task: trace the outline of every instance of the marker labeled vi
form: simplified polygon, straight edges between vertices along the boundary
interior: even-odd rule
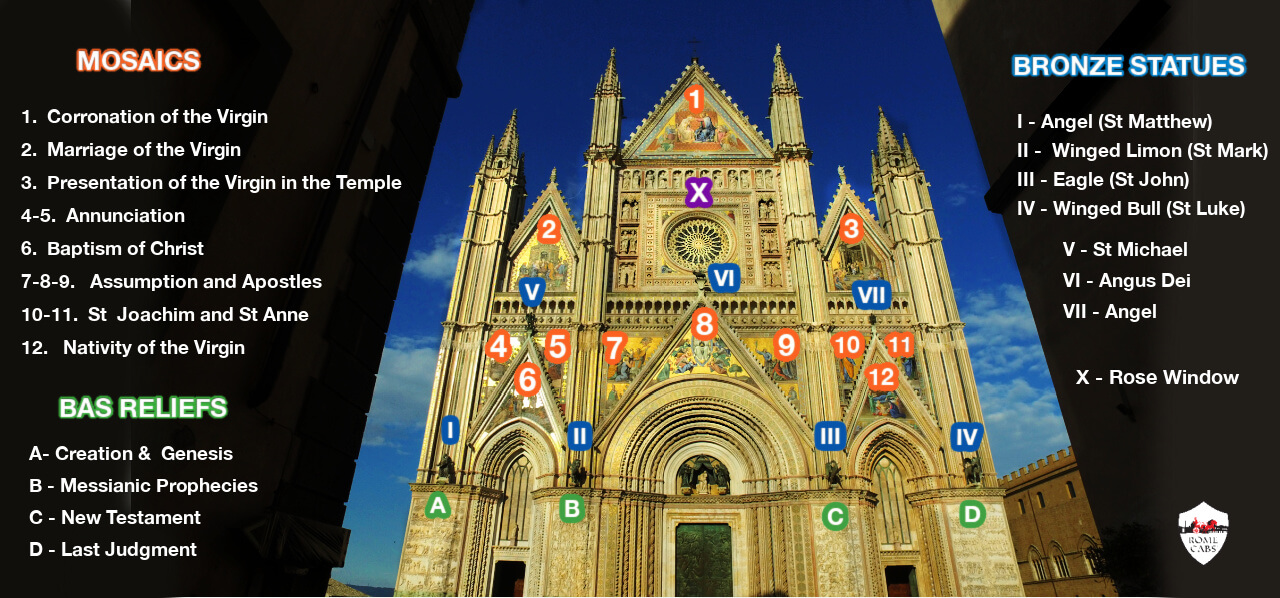
[[[717,293],[735,293],[740,289],[741,283],[741,270],[739,264],[729,263],[718,263],[708,265],[708,280],[713,291]]]

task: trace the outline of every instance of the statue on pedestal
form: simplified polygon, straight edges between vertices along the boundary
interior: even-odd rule
[[[580,459],[576,459],[570,464],[569,471],[569,482],[575,487],[582,487],[585,483],[588,477],[588,472],[585,467],[582,466]]]
[[[982,481],[982,472],[979,459],[975,457],[963,459],[965,477],[968,484],[980,486]]]
[[[829,484],[829,488],[842,487],[842,479],[843,477],[840,472],[841,468],[833,459],[826,464],[826,472],[825,476]]]
[[[437,476],[436,483],[441,483],[456,484],[456,473],[454,463],[449,455],[445,453],[442,457],[437,466]]]

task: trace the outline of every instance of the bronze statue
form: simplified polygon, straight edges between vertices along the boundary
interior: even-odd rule
[[[968,484],[973,484],[980,485],[982,480],[982,473],[979,459],[975,457],[963,459],[965,477]]]
[[[729,494],[730,475],[728,470],[722,463],[716,463],[712,471],[712,475],[716,481],[716,485],[721,489],[721,494]]]
[[[580,459],[576,459],[570,464],[569,471],[570,483],[575,487],[582,487],[586,481],[588,476],[588,472],[586,468],[582,466]]]
[[[838,487],[836,486],[842,487],[842,479],[843,477],[840,472],[841,468],[833,459],[826,464],[826,478],[831,488]]]
[[[437,475],[437,483],[442,479],[446,479],[448,484],[456,484],[456,474],[453,460],[448,454],[444,454],[438,464]]]
[[[681,494],[691,494],[694,487],[694,474],[693,470],[688,464],[684,464],[679,469],[677,474],[680,480]]]

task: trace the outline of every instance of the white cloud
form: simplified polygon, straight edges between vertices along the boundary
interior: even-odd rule
[[[984,290],[970,293],[962,299],[961,316],[967,325],[966,333],[976,377],[981,380],[991,376],[1032,373],[1047,375],[1047,369],[1035,325],[1024,290],[1020,286],[1004,284],[994,291]]]
[[[1069,445],[1070,441],[1061,416],[1056,395],[1052,388],[1032,385],[1022,377],[1005,382],[982,382],[978,384],[979,397],[995,461],[995,474],[1004,475]]]
[[[420,250],[414,251],[404,266],[405,272],[411,272],[427,280],[452,281],[458,261],[461,239],[454,235],[442,234],[434,237],[431,252],[425,252]]]
[[[943,195],[948,203],[954,206],[959,206],[965,203],[977,193],[977,189],[967,183],[951,183],[945,189]]]
[[[396,448],[407,442],[412,448],[419,441],[425,424],[429,399],[438,356],[438,339],[398,337],[391,337],[384,349],[362,445],[367,446],[384,446]]]

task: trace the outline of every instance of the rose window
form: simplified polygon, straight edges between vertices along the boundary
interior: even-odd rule
[[[694,218],[680,222],[668,233],[666,246],[668,254],[678,266],[691,271],[705,271],[709,264],[726,261],[730,254],[730,245],[727,233],[721,225],[711,220],[699,218]]]

